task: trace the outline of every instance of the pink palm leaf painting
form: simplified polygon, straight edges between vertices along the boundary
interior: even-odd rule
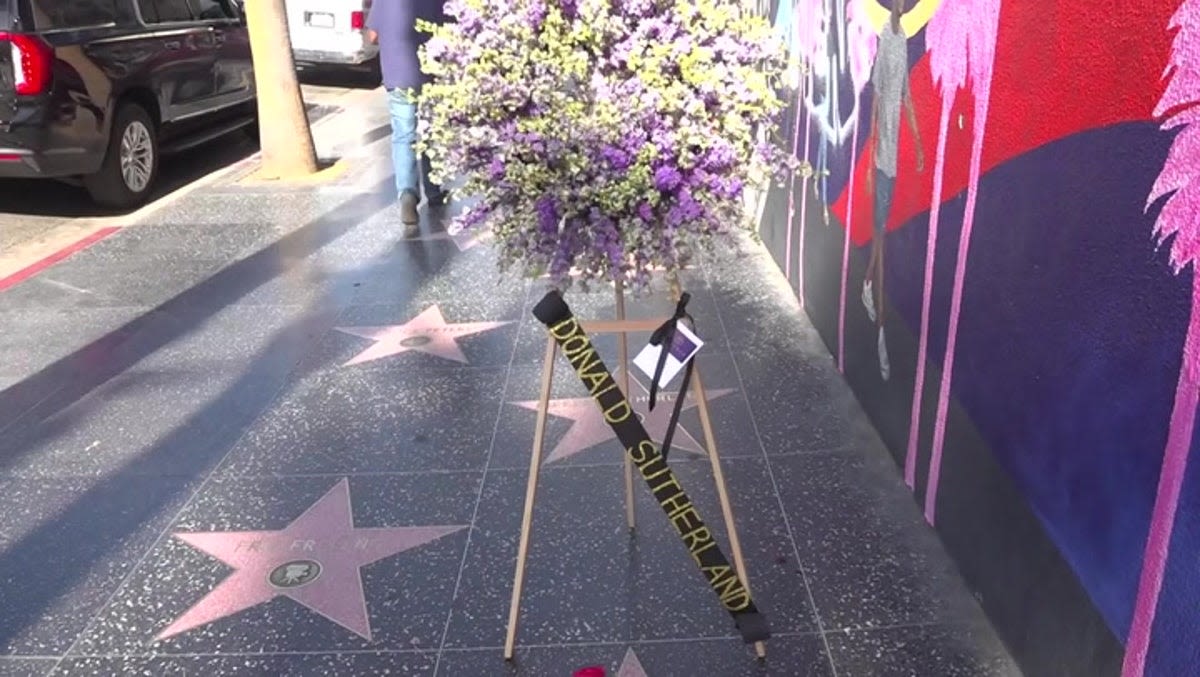
[[[925,36],[932,74],[941,89],[942,106],[934,180],[934,191],[927,247],[921,323],[910,435],[905,467],[905,477],[910,486],[915,485],[915,469],[920,409],[927,355],[928,325],[932,292],[932,278],[945,163],[946,140],[950,121],[950,111],[957,90],[969,86],[974,96],[974,115],[966,203],[954,275],[947,341],[936,411],[927,491],[925,498],[925,515],[929,523],[935,523],[936,502],[964,281],[981,173],[982,157],[991,92],[1001,5],[1000,0],[945,0],[928,23]]]
[[[861,0],[847,0],[847,38],[850,61],[850,71],[856,99],[860,97],[870,78],[872,66],[876,52],[878,39],[871,26],[869,17]],[[838,327],[839,331],[838,364],[839,370],[844,372],[844,354],[845,320],[847,297],[851,225],[853,221],[853,200],[848,202],[844,235]],[[853,135],[851,157],[856,158],[858,154],[860,119],[856,117],[853,123]],[[851,171],[847,193],[853,196],[855,188],[855,174]]]
[[[1144,673],[1157,604],[1162,587],[1178,503],[1187,466],[1200,391],[1200,271],[1196,266],[1200,253],[1200,0],[1183,0],[1168,28],[1176,32],[1164,76],[1171,78],[1154,112],[1165,130],[1178,130],[1166,160],[1148,198],[1147,211],[1165,197],[1153,231],[1159,245],[1170,243],[1170,262],[1176,275],[1191,264],[1193,274],[1190,317],[1182,351],[1182,363],[1168,429],[1168,436],[1152,514],[1132,622],[1127,642],[1123,670],[1124,677],[1141,677]]]

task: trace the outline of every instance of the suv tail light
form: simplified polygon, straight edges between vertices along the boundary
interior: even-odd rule
[[[43,94],[48,90],[51,82],[53,55],[51,47],[37,37],[28,35],[0,32],[0,43],[9,42],[13,72],[15,94],[25,96]],[[4,45],[0,44],[0,50]]]
[[[362,30],[365,26],[365,16],[363,11],[352,11],[350,17],[350,27],[354,30]]]

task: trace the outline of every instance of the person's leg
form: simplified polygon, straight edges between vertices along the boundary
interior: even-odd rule
[[[892,201],[895,178],[887,176],[881,172],[877,175],[878,205],[879,213],[876,217],[876,236],[879,246],[875,275],[877,281],[876,310],[876,322],[878,329],[878,351],[881,377],[886,382],[890,377],[890,362],[887,349],[884,327],[884,292],[886,237],[886,225]]]
[[[876,303],[874,297],[874,292],[873,279],[876,268],[876,262],[879,256],[879,246],[877,238],[873,238],[871,244],[869,257],[864,277],[861,299],[863,305],[866,310],[868,317],[872,322],[876,322]]]
[[[877,244],[877,255],[874,262],[876,267],[873,272],[876,290],[876,312],[877,322],[881,327],[883,322],[884,288],[884,262],[887,230],[886,228],[893,197],[895,179],[886,175],[882,172],[876,172],[876,194],[874,240]]]
[[[876,285],[876,314],[878,326],[882,327],[884,319],[884,266],[886,243],[886,234],[879,239],[875,276]]]
[[[416,137],[416,107],[403,90],[395,89],[389,92],[389,104],[392,128],[392,150],[397,196],[401,203],[402,217],[406,224],[416,223],[416,205],[419,200],[418,165],[413,145]]]

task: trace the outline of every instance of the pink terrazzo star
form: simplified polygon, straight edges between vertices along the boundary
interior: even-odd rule
[[[623,661],[618,670],[617,677],[649,677],[634,650],[629,647],[624,657]]]
[[[354,528],[348,481],[343,479],[282,531],[174,533],[175,537],[227,564],[235,571],[157,636],[160,641],[229,616],[280,596],[288,597],[369,641],[372,636],[359,567],[428,543],[466,528],[461,526]]]
[[[629,648],[626,653],[615,677],[648,677],[639,659],[633,649]],[[573,673],[572,677],[605,677],[606,671],[604,667],[600,666],[589,666],[578,670]]]
[[[571,426],[546,459],[546,463],[559,461],[616,438],[615,433],[604,419],[602,412],[592,397],[550,399],[548,410],[550,415],[572,420]],[[641,381],[631,375],[630,385],[635,394],[631,399],[630,403],[652,439],[660,443],[665,435],[678,392],[660,392],[658,403],[652,413],[649,409],[649,390]],[[672,441],[672,451],[683,451],[702,456],[706,453],[703,447],[691,433],[680,424]],[[733,389],[707,390],[708,401],[711,402],[734,391]],[[511,403],[536,412],[538,408],[538,401],[534,400]],[[690,393],[682,411],[687,411],[697,406]],[[621,383],[620,371],[616,375],[617,383]]]
[[[512,323],[506,322],[446,323],[438,305],[433,305],[403,325],[368,327],[340,327],[335,329],[343,333],[374,341],[373,345],[346,362],[343,366],[350,366],[372,361],[410,351],[419,351],[445,359],[465,363],[469,363],[455,339],[488,331]]]

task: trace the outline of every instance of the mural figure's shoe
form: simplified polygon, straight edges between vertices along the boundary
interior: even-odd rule
[[[865,280],[863,286],[862,301],[866,309],[868,316],[872,323],[876,322],[877,316],[872,290],[874,286],[870,280]]]
[[[884,381],[889,380],[890,374],[890,362],[888,357],[884,329],[880,326],[878,338],[878,347],[880,367],[881,376]]]

